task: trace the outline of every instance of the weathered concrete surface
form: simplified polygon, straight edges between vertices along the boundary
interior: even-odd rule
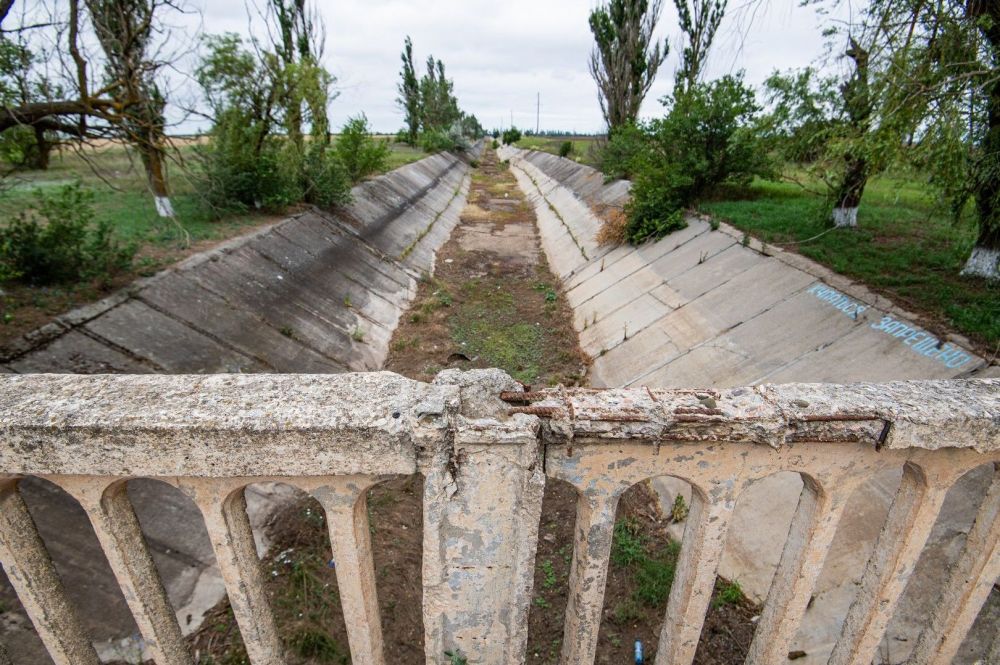
[[[597,212],[626,203],[627,185],[605,184],[600,174],[585,166],[547,154],[509,149],[504,154],[536,209],[543,247],[564,284],[584,350],[594,358],[590,379],[595,387],[637,386],[722,388],[740,385],[808,381],[845,383],[920,378],[997,377],[1000,371],[966,347],[961,336],[949,335],[941,339],[912,322],[913,317],[890,301],[798,255],[763,246],[755,240],[744,246],[742,233],[722,223],[715,232],[707,220],[690,217],[687,228],[640,247],[600,248],[593,237],[600,223]],[[867,538],[870,547],[888,510],[899,477],[891,475],[861,486],[851,498],[816,595],[830,602],[812,604],[796,647],[810,654],[804,663],[823,663],[842,620],[856,590],[853,583],[868,555],[855,544]],[[785,539],[803,485],[795,473],[756,481],[742,494],[719,573],[739,580],[745,591],[761,600],[767,594],[781,551],[772,545]],[[891,627],[892,662],[905,658],[915,639],[912,623],[898,622]],[[969,481],[956,490],[968,518],[985,491],[985,485]],[[690,499],[687,483],[662,477],[655,484],[668,508],[677,492]],[[953,537],[935,530],[926,556],[956,551]],[[988,646],[980,645],[963,653],[982,653]],[[909,596],[900,613],[905,615],[913,601]],[[928,585],[917,575],[914,588]],[[946,533],[964,535],[960,526]]]
[[[523,664],[528,635],[528,612],[532,595],[538,531],[545,478],[537,417],[518,414],[507,416],[507,405],[499,400],[500,391],[519,390],[520,385],[500,370],[457,371],[448,369],[437,376],[434,385],[458,389],[462,407],[454,422],[453,446],[444,457],[426,465],[424,491],[423,601],[425,624],[425,651],[428,663],[445,662],[444,652],[460,653],[471,663],[514,665]]]
[[[416,292],[418,278],[433,271],[435,254],[458,222],[469,184],[467,163],[452,155],[437,154],[356,186],[352,204],[332,210],[313,209],[189,259],[100,302],[66,314],[53,323],[0,350],[0,371],[7,373],[293,373],[316,374],[379,369],[387,355],[389,340],[400,316]],[[115,582],[81,510],[69,496],[49,484],[31,479],[22,482],[25,497],[75,602],[88,609],[83,613],[87,631],[103,643],[99,650],[104,659],[133,658],[142,650],[130,636],[137,633]],[[150,481],[134,481],[127,488],[185,633],[198,627],[203,613],[226,593],[206,530],[197,507],[178,490]],[[270,514],[293,495],[291,487],[261,483],[246,493],[256,536]],[[36,642],[35,648],[14,646],[16,663],[22,650],[29,661],[40,657],[36,638],[14,617],[6,622],[14,634],[3,639],[18,644]]]

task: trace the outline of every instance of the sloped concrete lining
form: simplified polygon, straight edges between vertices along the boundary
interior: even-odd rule
[[[687,228],[640,247],[600,247],[595,244],[602,206],[623,206],[627,198],[627,185],[606,182],[594,169],[551,155],[508,148],[503,153],[536,209],[543,248],[563,281],[583,349],[594,359],[589,378],[593,387],[720,388],[762,383],[875,381],[999,376],[1000,370],[971,350],[961,336],[937,336],[913,322],[914,317],[884,298],[800,256],[745,240],[742,233],[722,223],[715,231],[707,220],[689,216]],[[854,579],[860,574],[899,482],[899,473],[882,476],[860,488],[848,506],[795,647],[808,653],[801,663],[824,663],[855,593]],[[766,596],[798,498],[803,483],[795,473],[773,475],[745,491],[731,527],[719,574],[739,581],[745,592],[761,601]],[[924,555],[927,560],[953,559],[986,488],[984,477],[969,476],[958,485]],[[918,633],[920,600],[941,583],[945,566],[922,565],[910,584],[913,590],[890,629],[892,663],[905,659]],[[690,500],[686,483],[662,477],[654,482],[668,510],[677,493]],[[966,643],[966,655],[986,652],[993,634],[975,630]]]
[[[354,187],[352,204],[332,211],[311,210],[187,260],[108,299],[62,316],[53,324],[0,351],[0,362],[11,371],[138,372],[341,372],[379,369],[386,356],[389,338],[421,275],[433,270],[434,255],[458,221],[469,182],[465,163],[453,155],[440,153]]]
[[[0,351],[1,372],[112,373],[333,373],[381,369],[392,333],[416,292],[418,279],[434,270],[435,255],[458,223],[470,183],[468,164],[456,156],[442,152],[355,186],[352,204],[331,210],[312,209],[191,258],[102,301],[71,312]],[[75,602],[79,604],[91,635],[103,642],[100,652],[107,660],[128,659],[141,649],[128,636],[136,631],[128,612],[110,613],[104,608],[125,606],[92,536],[80,530],[82,511],[49,484],[28,479],[21,485]],[[198,510],[177,492],[157,483],[143,481],[128,489],[184,631],[196,630],[204,613],[225,593]],[[268,485],[247,495],[257,534],[276,507],[290,499],[289,487]],[[24,629],[3,639],[15,642],[34,639]],[[31,657],[45,660],[43,652],[36,650]]]

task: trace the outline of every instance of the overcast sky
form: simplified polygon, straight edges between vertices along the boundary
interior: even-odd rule
[[[406,34],[413,38],[416,60],[422,63],[430,53],[444,61],[462,109],[475,114],[487,128],[508,126],[511,120],[521,128],[535,128],[536,93],[541,93],[541,130],[603,131],[603,122],[587,63],[593,40],[586,20],[595,0],[317,0],[327,31],[325,62],[338,81],[339,96],[330,107],[333,126],[340,127],[347,117],[364,111],[377,132],[396,132],[403,124],[403,116],[395,104],[401,50]],[[756,2],[754,14],[739,9],[745,0],[730,0],[731,8],[713,51],[708,73],[709,77],[744,69],[749,82],[759,84],[772,70],[808,66],[824,53],[820,22],[813,9],[799,7],[799,0],[765,0]],[[188,17],[182,31],[190,38],[200,30],[216,33],[230,31],[247,34],[248,22],[244,0],[189,0],[197,11]],[[678,55],[679,34],[673,2],[667,1],[659,27],[660,36],[670,39],[671,51],[643,107],[644,116],[660,114],[659,98],[670,90]],[[190,121],[180,130],[196,128]],[[840,11],[850,12],[848,1]]]

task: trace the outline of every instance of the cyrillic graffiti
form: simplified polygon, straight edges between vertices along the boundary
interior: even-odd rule
[[[914,352],[933,359],[952,369],[956,369],[970,362],[973,358],[961,348],[948,342],[943,342],[929,332],[909,325],[890,316],[883,316],[880,322],[872,324],[871,328],[899,339]]]
[[[884,333],[902,341],[913,352],[932,359],[951,369],[961,368],[972,360],[972,356],[956,345],[943,341],[926,331],[889,316],[883,316],[880,322],[872,324],[870,328]],[[858,303],[835,289],[818,282],[807,290],[808,292],[854,319],[867,310],[868,306]]]
[[[867,309],[867,306],[854,301],[847,296],[832,288],[818,282],[807,291],[813,294],[820,300],[833,306],[852,318],[857,319],[857,317]]]

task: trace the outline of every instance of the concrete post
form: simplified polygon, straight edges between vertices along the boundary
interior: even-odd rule
[[[534,562],[544,483],[544,476],[537,418],[525,415],[507,416],[508,406],[498,399],[502,391],[519,390],[517,383],[498,370],[463,372],[443,372],[434,383],[459,386],[462,409],[455,417],[452,441],[435,452],[425,466],[423,575],[424,595],[425,651],[428,663],[450,663],[448,653],[465,657],[465,662],[495,665],[524,663],[527,640],[527,619],[533,583]]]

